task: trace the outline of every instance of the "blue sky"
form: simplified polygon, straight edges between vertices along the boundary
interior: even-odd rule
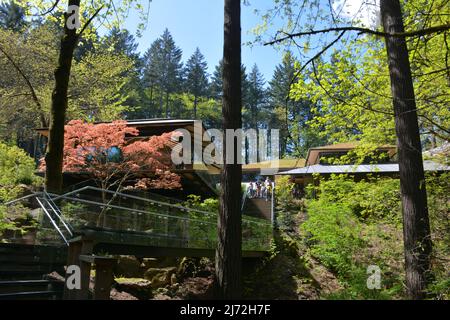
[[[176,43],[183,51],[183,60],[186,61],[194,51],[196,47],[200,48],[208,63],[209,73],[213,72],[215,66],[222,57],[223,45],[223,0],[151,0],[148,25],[141,38],[136,39],[140,43],[138,48],[141,53],[145,52],[153,41],[161,35],[167,26]],[[281,62],[282,53],[270,47],[264,47],[260,45],[256,45],[251,48],[247,46],[242,46],[242,61],[249,71],[255,62],[267,82],[271,79],[275,66]],[[255,39],[250,33],[251,29],[259,23],[260,19],[254,12],[254,8],[263,9],[267,6],[272,4],[272,0],[253,0],[251,6],[242,5],[241,21],[242,25],[242,43]],[[131,13],[123,26],[133,33],[136,31],[139,19],[135,13]]]

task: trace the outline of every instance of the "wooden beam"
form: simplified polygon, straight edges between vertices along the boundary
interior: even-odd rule
[[[113,281],[113,269],[117,262],[117,258],[107,257],[103,256],[87,255],[80,255],[80,261],[87,263],[91,265],[94,264],[96,272],[95,275],[93,300],[110,300],[110,292]]]

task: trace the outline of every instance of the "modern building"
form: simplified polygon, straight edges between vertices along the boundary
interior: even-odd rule
[[[294,169],[284,171],[277,174],[277,176],[290,176],[292,180],[296,185],[299,194],[302,194],[306,185],[314,182],[314,174],[326,178],[333,174],[343,174],[350,175],[357,181],[364,179],[369,175],[399,177],[399,167],[396,156],[397,150],[395,146],[388,145],[380,146],[375,152],[376,157],[368,157],[358,164],[348,163],[333,164],[333,160],[344,156],[357,147],[357,143],[354,142],[350,143],[343,143],[313,148],[309,150],[304,166],[300,166]],[[429,160],[424,160],[424,171],[442,172],[450,170],[450,166],[445,165],[435,161]]]
[[[128,120],[127,125],[138,129],[140,135],[128,137],[130,142],[139,139],[145,139],[157,135],[174,131],[180,129],[189,134],[192,154],[191,163],[178,165],[174,165],[171,171],[181,176],[182,190],[151,190],[152,192],[161,193],[167,196],[179,198],[183,198],[190,194],[195,194],[207,197],[216,195],[216,187],[220,174],[220,166],[211,163],[210,159],[205,159],[203,153],[204,148],[212,142],[203,141],[201,148],[201,155],[197,154],[194,144],[194,134],[197,129],[202,136],[206,133],[201,121],[186,119],[144,119],[142,120]],[[92,183],[92,178],[88,173],[74,172],[64,172],[64,189],[68,190]],[[48,137],[49,128],[40,128],[36,131],[43,136]],[[172,149],[177,146],[179,142],[174,142]]]

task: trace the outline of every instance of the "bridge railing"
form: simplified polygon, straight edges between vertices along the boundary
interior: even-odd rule
[[[55,196],[53,200],[60,203],[61,212],[65,220],[69,222],[75,229],[92,228],[99,228],[105,230],[142,233],[148,236],[149,243],[161,246],[195,248],[215,248],[217,239],[217,212],[211,212],[190,208],[177,204],[172,204],[119,192],[105,190],[93,187],[87,187],[74,192],[59,196]],[[243,216],[242,227],[243,250],[256,250],[265,251],[269,249],[272,236],[272,227],[269,221],[251,217]]]
[[[119,192],[111,191],[88,186],[62,195],[39,193],[5,204],[7,210],[13,211],[20,207],[22,211],[27,209],[39,223],[37,243],[58,242],[66,242],[69,237],[84,229],[93,229],[137,233],[144,235],[148,245],[163,246],[182,248],[196,248],[211,249],[215,248],[217,239],[217,212],[210,212],[186,207],[179,204],[172,204]],[[243,215],[242,224],[242,230],[243,250],[268,251],[272,237],[272,226],[268,221]],[[47,206],[39,205],[39,199],[46,199]],[[61,238],[61,230],[67,230]]]

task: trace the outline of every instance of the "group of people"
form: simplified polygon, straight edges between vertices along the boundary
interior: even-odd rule
[[[267,200],[270,198],[273,190],[273,184],[269,177],[266,177],[265,181],[262,181],[262,179],[259,179],[254,182],[250,182],[247,187],[247,194],[249,198],[264,198]]]

